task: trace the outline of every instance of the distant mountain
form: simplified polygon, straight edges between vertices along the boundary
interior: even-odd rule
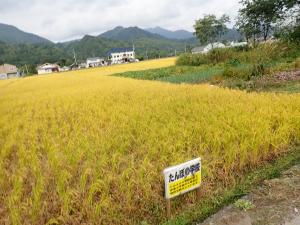
[[[31,65],[41,64],[47,62],[55,62],[68,65],[73,64],[73,49],[75,50],[78,61],[83,62],[89,57],[107,57],[107,53],[111,48],[126,47],[130,47],[134,44],[138,58],[153,58],[171,56],[191,49],[200,44],[196,37],[192,37],[187,39],[171,39],[158,34],[154,34],[137,27],[117,27],[98,36],[85,35],[82,39],[61,43],[55,44],[45,39],[33,34],[26,33],[12,26],[0,24],[0,63],[10,63],[18,65],[22,65],[26,64]],[[229,41],[241,39],[241,35],[236,30],[232,29],[223,37],[224,40]]]
[[[159,27],[154,27],[156,28],[152,28],[144,29],[147,31],[151,33],[160,35],[166,38],[173,39],[183,40],[184,39],[189,39],[194,37],[193,33],[185,30],[180,30],[172,31]]]
[[[91,57],[106,57],[109,50],[113,48],[120,47],[129,47],[128,44],[123,41],[114,40],[101,37],[98,37],[87,35],[82,38],[83,39],[73,41],[71,42],[61,43],[57,44],[57,46],[69,55],[73,55],[73,48],[75,51],[78,59],[84,61],[86,58]]]
[[[122,36],[122,38],[114,37],[107,38],[102,35],[96,37],[88,35],[84,36],[81,40],[58,44],[58,47],[62,49],[71,56],[73,49],[75,50],[79,60],[84,60],[89,57],[106,57],[109,50],[113,48],[124,47],[130,47],[134,44],[136,52],[138,57],[150,57],[148,58],[163,57],[173,55],[175,55],[175,49],[177,53],[184,51],[185,47],[193,45],[194,46],[192,41],[187,41],[187,42],[176,40],[172,40],[168,39],[158,36],[150,34],[151,35],[140,35],[145,33],[139,31],[138,35]],[[141,29],[133,29],[138,31]],[[123,28],[127,31],[129,29]]]
[[[221,41],[239,41],[244,39],[243,35],[236,29],[234,28],[230,28],[232,29],[229,29],[227,33],[224,35],[223,36],[221,39],[223,40]]]
[[[116,40],[121,40],[126,41],[135,40],[141,38],[147,38],[161,39],[165,38],[157,34],[153,34],[149,32],[144,30],[137,27],[131,27],[125,28],[121,26],[119,26],[115,28],[104,33],[99,35],[98,37],[101,37]]]
[[[27,44],[46,43],[51,43],[50,41],[37,35],[29,33],[22,31],[17,28],[13,26],[0,23],[0,41],[7,43],[14,44]]]

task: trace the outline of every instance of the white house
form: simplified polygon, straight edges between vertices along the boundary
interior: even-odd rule
[[[14,65],[6,64],[2,64],[4,65],[0,65],[0,80],[5,79],[7,79],[19,77],[19,73],[17,67]]]
[[[192,49],[192,54],[207,53],[213,49],[220,48],[226,48],[235,47],[246,46],[247,44],[247,42],[231,42],[230,45],[227,46],[222,43],[218,42],[215,42],[215,43],[200,47],[196,47]]]
[[[67,66],[63,66],[65,67],[59,67],[59,72],[65,72],[70,70],[71,68]]]
[[[117,64],[130,62],[134,62],[136,61],[135,56],[135,49],[133,48],[114,48],[108,52],[109,59],[110,59],[112,64]]]
[[[216,42],[212,44],[208,44],[207,47],[206,45],[203,51],[205,53],[206,53],[212,50],[212,49],[221,48],[226,48],[226,47],[223,43],[217,42]]]
[[[48,74],[56,72],[59,72],[59,66],[57,64],[53,64],[47,63],[42,65],[37,67],[37,70],[39,75],[44,74]]]
[[[231,42],[230,45],[230,47],[241,47],[246,46],[249,44],[246,42]]]
[[[200,47],[196,47],[192,49],[192,53],[195,54],[203,53],[207,53],[213,49],[220,48],[226,48],[226,47],[223,43],[217,42],[213,43],[211,45],[211,43],[205,46]]]
[[[97,58],[88,58],[86,61],[86,68],[95,67],[103,66],[107,64],[106,63],[104,59],[96,57]]]

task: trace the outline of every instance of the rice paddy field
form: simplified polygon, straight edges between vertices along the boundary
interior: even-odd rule
[[[203,178],[202,197],[206,198],[218,190],[235,184],[245,171],[249,171],[269,160],[273,159],[290,150],[290,146],[300,142],[300,94],[249,93],[206,85],[175,84],[107,76],[116,73],[174,65],[175,58],[132,64],[12,80],[0,81],[0,224],[159,224],[165,221],[164,185],[162,171],[166,167],[198,157],[202,157],[203,169]],[[173,215],[190,207],[195,203],[194,192],[173,201]]]

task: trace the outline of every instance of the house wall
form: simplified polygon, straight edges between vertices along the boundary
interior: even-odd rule
[[[99,59],[97,60],[87,60],[86,62],[86,66],[87,68],[91,67],[95,67],[105,65],[103,64],[104,60],[105,59]]]
[[[7,76],[7,74],[0,74],[0,80],[8,79]]]
[[[14,78],[18,78],[19,76],[19,74],[17,73],[10,73],[8,74],[7,75],[8,80],[9,79]]]
[[[52,73],[52,69],[39,69],[38,72],[39,75],[45,74],[49,74]]]
[[[116,63],[121,62],[125,59],[135,59],[135,52],[133,51],[129,51],[131,52],[124,52],[116,53],[112,53],[110,57],[113,64]]]

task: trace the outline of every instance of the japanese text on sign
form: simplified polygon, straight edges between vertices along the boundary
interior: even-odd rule
[[[173,198],[177,196],[185,193],[200,187],[201,181],[201,160],[202,159],[198,158],[176,166],[170,167],[168,168],[163,171],[165,179],[165,197],[168,199]]]

